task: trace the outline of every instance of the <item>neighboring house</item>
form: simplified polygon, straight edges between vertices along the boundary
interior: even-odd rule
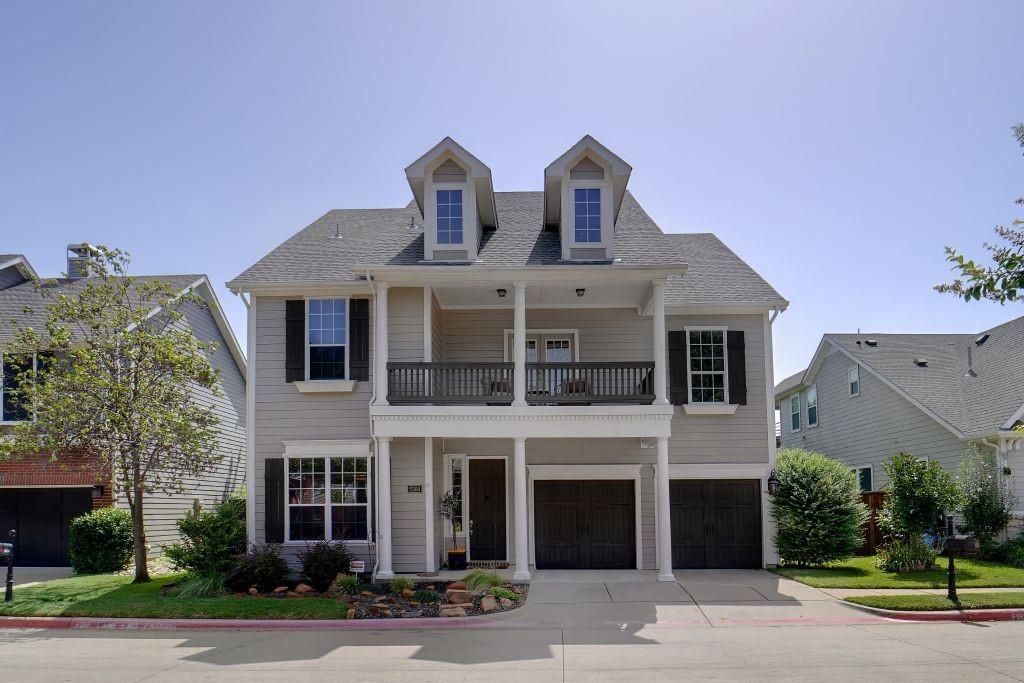
[[[544,191],[494,192],[490,168],[448,137],[405,169],[414,199],[403,208],[330,211],[279,246],[227,285],[235,293],[248,294],[250,539],[284,543],[290,557],[309,541],[343,540],[383,578],[398,572],[433,572],[444,565],[452,531],[437,515],[439,499],[449,489],[462,497],[457,543],[468,545],[469,562],[513,565],[515,579],[527,579],[532,568],[655,568],[668,581],[672,567],[759,567],[777,562],[764,496],[775,453],[772,395],[771,320],[788,302],[712,234],[664,234],[626,189],[632,168],[588,135],[543,170]]]
[[[208,390],[196,389],[196,400],[212,405],[220,420],[220,448],[224,457],[214,471],[197,480],[186,480],[183,494],[150,493],[145,502],[146,534],[153,554],[159,555],[164,545],[178,540],[176,522],[191,509],[195,498],[207,506],[220,501],[244,484],[245,420],[245,358],[225,318],[208,279],[203,275],[142,276],[138,279],[161,279],[183,292],[191,289],[208,302],[206,307],[187,304],[181,324],[186,325],[201,339],[218,342],[210,362],[219,371],[222,396],[215,399]],[[0,462],[0,539],[6,540],[8,529],[16,530],[16,560],[19,565],[68,565],[67,531],[70,520],[86,511],[114,504],[127,508],[125,499],[113,500],[110,471],[102,467],[95,457],[64,453],[55,461],[43,455]],[[37,290],[38,277],[23,255],[0,256],[0,346],[9,341],[17,329],[28,324],[42,330],[47,318],[46,301]],[[0,386],[0,402],[3,408],[0,435],[15,422],[29,418],[3,389],[10,386],[17,373],[13,371],[11,359],[0,355],[0,368],[4,369]],[[88,245],[69,245],[68,271],[72,278],[54,280],[51,286],[72,297],[91,281],[83,271],[82,249]]]
[[[780,412],[782,446],[807,448],[847,462],[857,472],[862,490],[879,490],[887,480],[881,463],[900,451],[940,462],[946,470],[954,471],[968,445],[996,451],[1012,475],[1024,475],[1024,432],[1019,431],[1024,415],[1024,316],[984,332],[968,334],[825,334],[807,369],[784,380],[775,388],[776,404]],[[1016,476],[1017,497],[1024,502],[1024,477]]]

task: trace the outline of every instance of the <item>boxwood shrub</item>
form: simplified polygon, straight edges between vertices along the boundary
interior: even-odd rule
[[[128,510],[112,508],[97,509],[73,519],[69,527],[69,553],[71,564],[77,574],[97,574],[121,571],[128,567],[133,558],[134,542],[131,516]]]

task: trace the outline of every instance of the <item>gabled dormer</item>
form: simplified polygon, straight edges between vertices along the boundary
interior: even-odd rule
[[[0,290],[17,285],[30,280],[39,279],[35,271],[24,256],[19,254],[2,254],[0,257]]]
[[[591,137],[587,135],[545,169],[544,201],[545,205],[545,228],[559,231],[562,260],[610,260],[614,258],[614,228],[632,169],[630,165]]]
[[[490,169],[451,138],[447,137],[429,151],[407,167],[405,172],[424,221],[424,261],[476,261],[484,230],[497,228],[497,221]]]

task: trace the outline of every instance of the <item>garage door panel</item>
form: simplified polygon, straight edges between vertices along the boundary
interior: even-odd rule
[[[18,532],[15,541],[15,563],[20,566],[65,566],[69,564],[68,547],[68,528],[72,519],[92,509],[91,490],[86,488],[50,489],[8,489],[0,491],[0,530],[6,538],[6,531],[13,528]]]
[[[635,512],[634,485],[631,481],[535,481],[534,488],[536,564],[539,569],[611,568],[632,568],[636,566],[635,551]]]
[[[760,480],[676,480],[670,482],[672,535],[672,559],[674,568],[759,568],[762,562],[761,535]]]

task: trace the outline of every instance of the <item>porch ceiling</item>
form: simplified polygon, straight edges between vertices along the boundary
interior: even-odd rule
[[[649,281],[616,282],[603,283],[585,282],[572,282],[556,283],[528,284],[526,290],[526,308],[634,308],[642,305],[651,286]],[[513,282],[494,281],[469,285],[439,285],[432,288],[441,306],[445,308],[514,308]],[[497,289],[504,289],[507,294],[503,297],[499,296]],[[581,298],[576,292],[577,288],[586,290]]]

